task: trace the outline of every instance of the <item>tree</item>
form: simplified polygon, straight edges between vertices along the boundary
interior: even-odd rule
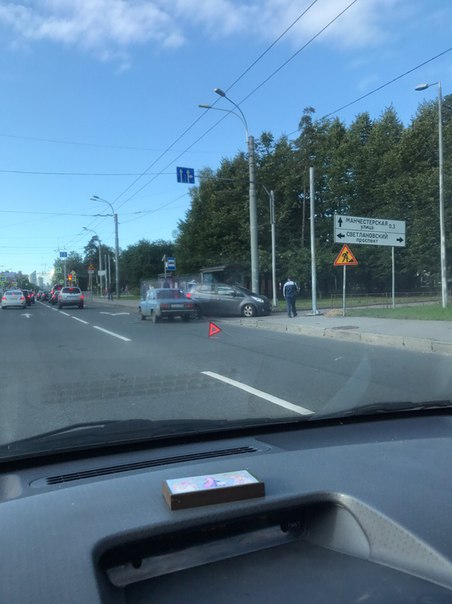
[[[158,275],[163,272],[163,263],[162,259],[164,255],[170,256],[174,256],[175,247],[172,242],[161,240],[156,241],[152,243],[143,239],[136,244],[129,246],[121,253],[120,260],[120,266],[122,278],[125,284],[129,287],[138,288],[142,279],[157,278]]]

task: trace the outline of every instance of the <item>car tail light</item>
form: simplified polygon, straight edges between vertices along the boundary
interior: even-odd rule
[[[6,299],[7,299],[5,295],[2,297],[3,298],[1,299],[6,301]]]
[[[20,298],[21,301],[25,300],[25,298],[26,297],[22,296]]]
[[[186,297],[189,298],[191,298],[191,294],[192,295],[189,291],[189,293],[186,293]]]

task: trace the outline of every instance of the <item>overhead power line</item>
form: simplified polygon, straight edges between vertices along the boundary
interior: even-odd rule
[[[410,69],[395,77],[390,80],[353,100],[330,112],[320,118],[321,119],[326,119],[370,96],[386,87],[403,78],[431,62],[452,51],[452,46]],[[298,129],[290,133],[286,136],[291,136],[298,133]]]
[[[301,12],[285,30],[248,66],[226,90],[230,90],[238,82],[279,42],[306,13],[316,4],[318,0],[313,0],[309,6]],[[114,202],[116,202],[122,197],[142,178],[148,174],[150,169],[155,165],[186,135],[204,116],[206,112],[204,112],[189,125],[149,166],[125,189],[115,198]],[[140,189],[126,199],[119,207],[121,207],[130,200],[145,187],[141,187]],[[164,170],[174,163],[180,157],[187,152],[186,148],[178,157],[165,167]],[[147,182],[145,186],[148,186],[155,178]],[[212,105],[215,105],[220,99],[216,99]],[[222,119],[219,119],[217,123],[221,123]],[[189,149],[194,146],[190,145]],[[211,128],[206,133],[210,132]]]
[[[72,172],[42,171],[18,170],[14,170],[0,169],[0,173],[11,174],[45,175],[44,176],[50,175],[55,176],[99,176],[105,177],[116,176],[135,176],[141,173],[103,173],[93,172],[95,173],[87,172]],[[174,172],[170,172],[166,173],[162,172],[155,173],[159,175],[168,174],[174,174]]]

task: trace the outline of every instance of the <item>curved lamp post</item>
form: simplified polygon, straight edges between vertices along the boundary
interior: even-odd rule
[[[440,247],[441,269],[442,308],[447,308],[448,302],[447,272],[446,255],[445,223],[443,175],[444,171],[443,164],[443,142],[442,119],[442,106],[443,102],[442,93],[441,81],[428,84],[424,83],[420,84],[415,87],[415,91],[421,91],[426,89],[433,85],[438,84],[438,140],[439,162],[439,207],[440,229]]]
[[[119,247],[118,224],[118,215],[114,211],[112,204],[108,201],[95,195],[90,200],[101,202],[108,204],[111,209],[111,214],[114,218],[115,232],[115,271],[116,291],[116,295],[118,299],[120,295],[119,282]]]
[[[99,272],[102,271],[102,262],[101,245],[101,241],[99,236],[96,231],[93,230],[86,227],[83,227],[84,230],[94,233],[97,238],[99,245]],[[102,274],[99,274],[100,295],[102,296]]]
[[[253,292],[259,293],[259,268],[258,245],[257,210],[256,195],[255,172],[255,158],[254,139],[249,133],[247,122],[242,110],[234,101],[229,98],[223,90],[215,87],[214,92],[220,96],[228,100],[238,110],[239,114],[235,112],[214,107],[210,105],[199,105],[199,107],[207,109],[214,109],[233,114],[240,118],[244,124],[248,149],[249,177],[249,204],[250,226],[250,243],[251,265],[251,288]]]

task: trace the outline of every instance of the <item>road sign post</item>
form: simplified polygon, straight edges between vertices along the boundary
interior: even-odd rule
[[[166,263],[166,267],[168,271],[175,271],[176,269],[176,261],[174,257],[168,257]]]
[[[357,266],[358,262],[355,257],[348,245],[344,244],[341,250],[337,256],[334,262],[334,266],[343,266],[343,317],[346,313],[346,270],[347,266]]]
[[[336,214],[334,217],[334,241],[337,243],[349,243],[361,245],[386,246],[391,246],[392,284],[392,307],[395,308],[395,258],[394,247],[406,247],[406,221],[392,220],[382,218],[364,217],[345,216]]]

